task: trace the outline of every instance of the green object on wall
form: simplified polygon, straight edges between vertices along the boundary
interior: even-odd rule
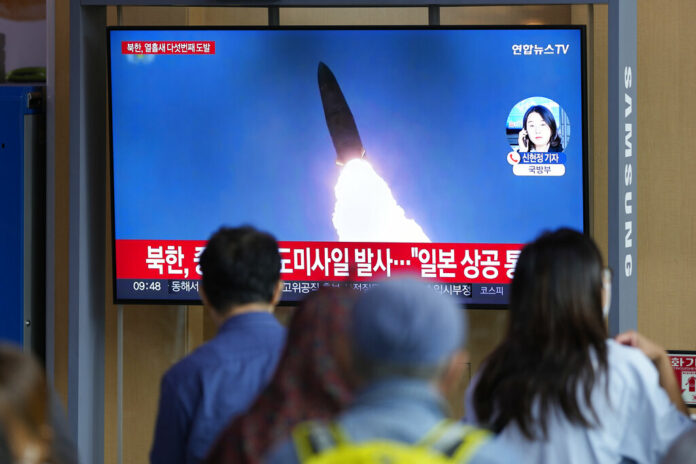
[[[7,82],[20,82],[24,83],[29,82],[46,82],[46,67],[23,67],[11,71],[7,74],[6,78]]]

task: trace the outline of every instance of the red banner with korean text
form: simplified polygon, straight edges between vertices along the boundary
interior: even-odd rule
[[[281,279],[288,281],[369,281],[406,273],[437,282],[507,283],[511,281],[522,244],[400,243],[342,242],[312,242],[284,241],[279,243],[281,259]],[[201,275],[199,264],[200,256],[205,246],[206,241],[170,240],[116,240],[116,279],[199,279]]]
[[[121,50],[122,54],[131,55],[129,54],[140,55],[215,55],[215,41],[121,41]]]

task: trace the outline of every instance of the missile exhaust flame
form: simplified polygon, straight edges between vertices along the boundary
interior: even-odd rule
[[[371,242],[427,242],[431,241],[414,219],[407,218],[403,209],[396,201],[386,181],[380,177],[365,159],[351,159],[342,169],[335,188],[336,201],[332,219],[340,241]]]

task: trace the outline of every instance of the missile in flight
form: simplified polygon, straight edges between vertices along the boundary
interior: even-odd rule
[[[354,118],[334,75],[326,64],[320,62],[318,68],[318,83],[327,125],[329,132],[337,154],[336,163],[342,166],[352,159],[360,159],[366,156]]]

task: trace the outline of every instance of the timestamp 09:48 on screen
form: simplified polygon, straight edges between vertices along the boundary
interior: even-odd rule
[[[143,281],[134,281],[132,285],[133,286],[133,290],[138,291],[159,291],[163,288],[161,282],[157,281],[149,281],[151,282]]]

